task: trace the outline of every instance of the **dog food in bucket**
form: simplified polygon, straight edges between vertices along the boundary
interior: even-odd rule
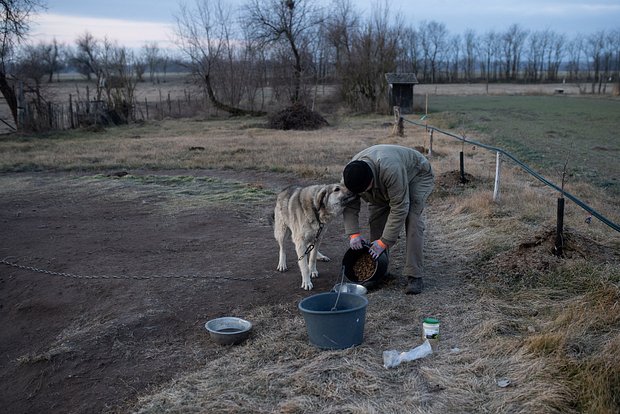
[[[350,281],[361,284],[379,280],[384,276],[387,270],[389,260],[386,252],[383,252],[375,261],[370,254],[368,246],[365,246],[365,248],[356,250],[349,248],[343,257],[342,262],[344,274],[346,278]]]
[[[359,282],[363,282],[369,280],[373,276],[376,269],[377,264],[372,258],[369,253],[364,255],[360,256],[353,266],[353,270],[358,279]]]

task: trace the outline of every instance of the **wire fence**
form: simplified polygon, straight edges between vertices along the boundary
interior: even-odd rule
[[[184,97],[173,99],[169,95],[158,100],[134,100],[131,104],[117,105],[112,105],[106,100],[80,99],[70,95],[67,103],[57,103],[41,100],[28,102],[19,107],[19,117],[21,129],[29,131],[56,130],[63,130],[95,126],[107,126],[123,124],[129,122],[153,120],[159,120],[167,118],[188,118],[213,112],[214,108],[205,99],[195,98],[187,93]],[[16,129],[13,125],[7,124],[11,131]]]
[[[427,131],[440,133],[460,141],[464,143],[468,143],[500,154],[508,158],[533,177],[540,181],[547,186],[559,192],[562,196],[567,198],[572,201],[584,210],[614,230],[620,232],[620,226],[604,216],[577,197],[547,179],[535,171],[529,166],[518,159],[513,155],[505,150],[500,148],[475,141],[466,138],[455,134],[421,122],[407,119],[401,116],[398,123],[405,122],[417,126],[426,128]],[[432,151],[432,142],[430,151]],[[498,162],[499,164],[499,155]]]

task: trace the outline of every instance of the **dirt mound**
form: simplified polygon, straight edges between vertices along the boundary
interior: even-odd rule
[[[300,104],[295,104],[273,115],[269,118],[268,125],[270,129],[291,130],[315,130],[330,124],[317,112],[311,110],[304,105]]]
[[[459,170],[452,170],[435,176],[435,188],[432,194],[436,197],[458,194],[462,193],[465,188],[475,187],[482,182],[476,177],[465,172],[462,178]]]
[[[512,275],[517,277],[528,274],[554,271],[567,260],[583,259],[594,260],[601,263],[610,262],[620,262],[620,254],[612,248],[602,245],[591,239],[570,229],[564,229],[564,236],[563,255],[559,257],[554,255],[556,233],[555,229],[545,229],[542,234],[536,236],[531,240],[523,242],[513,249],[499,254],[484,264],[483,269],[491,275]]]

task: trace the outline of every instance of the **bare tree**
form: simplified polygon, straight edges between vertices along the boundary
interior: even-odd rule
[[[290,98],[291,102],[295,103],[300,101],[301,97],[304,70],[310,65],[308,59],[311,55],[308,50],[308,46],[312,38],[316,35],[316,31],[320,26],[322,17],[319,11],[310,0],[251,0],[246,9],[247,22],[251,29],[255,39],[262,45],[285,45],[290,53],[293,70],[293,88]],[[286,50],[279,47],[280,51]]]
[[[438,80],[438,72],[440,68],[441,60],[440,58],[443,51],[447,49],[447,39],[448,33],[445,24],[434,21],[422,23],[420,29],[423,53],[424,53],[424,66],[425,70],[424,79],[431,83],[436,83]]]
[[[38,47],[41,49],[40,57],[47,70],[48,81],[50,84],[53,80],[53,75],[59,71],[61,64],[60,62],[62,50],[64,47],[58,43],[56,39],[54,38],[51,43],[40,43]]]
[[[144,73],[145,63],[136,57],[133,52],[121,46],[107,38],[97,40],[90,32],[86,32],[76,40],[76,49],[69,61],[76,67],[78,71],[89,80],[95,77],[95,95],[89,101],[87,108],[88,115],[94,117],[90,122],[99,122],[99,118],[108,122],[116,124],[128,122],[133,116],[132,108],[134,103],[136,85]]]
[[[580,82],[581,59],[583,55],[584,45],[583,37],[578,34],[568,43],[566,51],[568,60],[567,61],[567,67],[569,74],[569,78],[574,81]]]
[[[609,36],[609,40],[610,50],[612,54],[612,76],[614,83],[614,87],[613,92],[614,96],[620,96],[620,29],[617,29],[610,32]]]
[[[2,15],[2,20],[0,24],[0,91],[4,97],[11,111],[14,121],[19,128],[18,117],[18,105],[16,93],[9,79],[11,74],[9,63],[12,56],[15,50],[15,46],[25,38],[29,30],[30,19],[32,14],[43,7],[43,0],[0,0],[0,12]]]
[[[28,45],[23,48],[16,63],[16,67],[21,79],[31,81],[38,96],[43,78],[50,72],[46,60],[46,55],[48,51],[47,45],[41,43],[37,45]]]
[[[149,42],[144,45],[142,51],[143,59],[148,69],[149,77],[149,82],[155,83],[155,78],[157,67],[160,57],[160,49],[157,42]]]
[[[92,34],[87,31],[82,35],[76,39],[76,50],[70,61],[75,67],[78,72],[87,78],[87,80],[91,80],[94,73],[98,80],[102,75],[103,68],[101,67],[102,53],[103,53],[101,44]]]
[[[521,57],[523,50],[523,46],[528,34],[526,30],[522,29],[518,24],[512,24],[501,37],[502,50],[504,59],[503,65],[504,73],[504,78],[507,80],[516,80],[518,75],[521,61]]]
[[[337,72],[341,70],[343,66],[347,64],[352,48],[353,38],[359,27],[359,15],[354,11],[350,0],[334,0],[330,7],[331,13],[327,16],[325,24],[325,31],[324,33],[327,38],[327,42],[333,50],[334,54],[333,58]]]
[[[482,44],[480,49],[481,59],[481,68],[486,81],[487,94],[488,93],[489,81],[497,79],[497,63],[499,51],[499,37],[495,31],[489,31],[482,38]]]
[[[478,51],[478,38],[475,31],[471,29],[465,31],[463,42],[464,41],[465,50],[464,65],[464,72],[466,82],[471,82],[475,78],[476,58]]]
[[[606,50],[605,51],[606,41],[606,35],[605,31],[599,31],[587,37],[586,46],[586,52],[589,59],[589,63],[592,73],[591,94],[596,92],[601,93],[605,75],[604,71]],[[598,85],[598,89],[596,89],[597,83]]]
[[[547,81],[555,81],[558,79],[559,69],[562,62],[565,56],[565,52],[564,48],[566,43],[566,37],[567,36],[550,31],[549,34],[549,42],[547,52]]]
[[[533,82],[540,81],[542,76],[544,67],[545,57],[549,41],[548,30],[543,31],[538,31],[531,33],[528,39],[528,46],[526,56],[525,71],[524,76],[526,81]]]
[[[264,48],[260,48],[256,41],[253,39],[253,35],[247,27],[242,28],[244,43],[243,53],[240,64],[244,67],[243,71],[245,78],[243,84],[245,88],[244,94],[247,99],[251,110],[256,110],[257,105],[260,98],[260,111],[264,110],[266,98],[264,85],[267,85],[268,70],[267,55]]]
[[[419,67],[421,58],[420,53],[420,44],[418,31],[411,27],[404,27],[400,42],[400,47],[401,51],[399,61],[399,68],[405,72],[409,72],[413,73],[417,76],[419,76]]]
[[[133,62],[132,67],[133,65],[133,71],[136,76],[138,82],[143,82],[144,78],[144,73],[146,72],[147,64],[145,59],[141,56],[138,57],[132,54]]]
[[[108,116],[114,117],[111,121],[116,124],[121,123],[125,123],[133,119],[133,114],[132,107],[134,103],[136,86],[139,78],[136,73],[136,62],[138,62],[133,53],[127,49],[105,39],[104,42],[104,60],[101,65],[103,76],[102,86],[106,94],[108,109]]]
[[[446,74],[448,82],[458,82],[460,78],[460,63],[462,48],[462,41],[461,36],[457,34],[450,37],[448,42],[448,46],[446,56]]]
[[[353,107],[359,110],[386,112],[389,110],[387,103],[387,83],[385,79],[385,73],[395,71],[400,53],[400,41],[403,30],[402,22],[397,18],[393,17],[386,2],[374,8],[368,21],[360,25],[356,31],[351,34],[350,49],[346,56],[346,60],[340,68],[338,73],[341,86],[341,92],[346,102]]]
[[[189,9],[186,5],[181,5],[180,14],[176,17],[177,23],[176,33],[178,41],[177,43],[190,62],[190,66],[194,74],[203,84],[207,95],[214,106],[233,115],[263,115],[257,112],[245,110],[231,104],[227,104],[217,97],[214,78],[217,77],[217,71],[222,70],[224,61],[228,52],[226,48],[231,46],[229,35],[229,29],[232,24],[232,17],[230,8],[225,7],[220,0],[196,0],[193,9]]]

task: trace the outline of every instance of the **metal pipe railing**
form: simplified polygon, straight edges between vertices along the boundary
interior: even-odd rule
[[[619,232],[620,232],[620,226],[607,218],[578,198],[550,181],[535,171],[527,165],[508,152],[500,148],[471,140],[426,124],[401,117],[404,121],[414,125],[424,127],[428,130],[435,131],[461,141],[461,142],[468,143],[487,149],[491,151],[495,151],[504,155],[513,161],[529,174],[543,183],[547,186],[552,188],[558,191],[565,197],[572,201],[584,210],[611,228]]]

